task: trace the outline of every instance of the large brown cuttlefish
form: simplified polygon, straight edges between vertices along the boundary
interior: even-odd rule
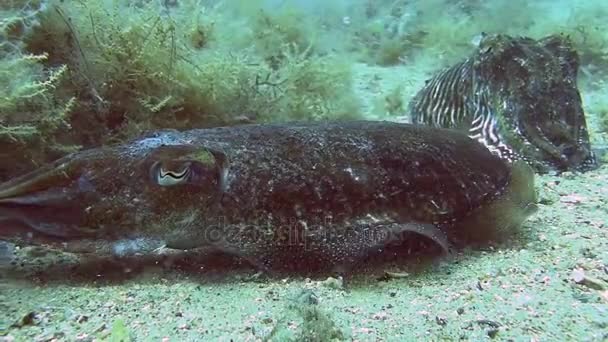
[[[341,265],[351,263],[389,244],[416,237],[433,240],[444,249],[455,242],[482,241],[517,227],[535,210],[533,171],[524,163],[511,164],[496,156],[465,134],[452,130],[385,122],[356,121],[352,122],[252,125],[183,131],[159,131],[125,144],[87,150],[70,155],[38,170],[0,185],[0,239],[19,244],[43,244],[71,252],[121,256],[152,253],[160,249],[186,250],[206,248],[237,255],[269,269],[289,264],[304,270],[311,264]]]

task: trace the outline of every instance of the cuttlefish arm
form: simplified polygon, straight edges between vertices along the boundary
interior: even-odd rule
[[[197,205],[210,205],[220,197],[226,176],[226,159],[221,152],[193,145],[178,139],[144,139],[133,143],[89,150],[70,155],[30,173],[14,179],[0,185],[0,238],[24,244],[44,244],[72,252],[116,255],[120,256],[155,253],[167,247],[171,242],[162,226],[172,214],[192,209]]]

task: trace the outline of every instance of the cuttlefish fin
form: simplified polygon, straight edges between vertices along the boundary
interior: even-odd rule
[[[398,236],[404,233],[414,233],[420,235],[429,239],[436,243],[441,249],[444,254],[449,255],[450,253],[450,245],[446,233],[437,225],[429,223],[423,223],[412,222],[406,223],[393,224],[389,226],[390,232]]]
[[[457,240],[463,244],[486,244],[491,241],[500,241],[513,235],[526,219],[537,211],[537,196],[534,185],[534,171],[525,161],[517,161],[511,165],[511,176],[503,191],[497,196],[478,208],[465,218],[457,223],[450,231],[451,242]]]

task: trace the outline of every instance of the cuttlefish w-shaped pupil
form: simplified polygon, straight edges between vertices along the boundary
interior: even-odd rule
[[[155,169],[154,173],[156,183],[161,186],[173,186],[182,184],[187,182],[190,172],[190,168],[188,164],[175,168],[162,165],[162,163],[158,162],[153,169]]]

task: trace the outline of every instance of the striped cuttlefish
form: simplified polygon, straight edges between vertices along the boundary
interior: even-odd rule
[[[561,36],[549,36],[539,40],[522,37],[516,38],[505,35],[484,35],[476,51],[467,59],[439,72],[429,80],[410,102],[409,111],[414,123],[462,130],[486,146],[494,153],[508,160],[524,160],[539,172],[587,171],[597,167],[596,157],[592,151],[580,94],[577,88],[578,55],[568,38]]]

